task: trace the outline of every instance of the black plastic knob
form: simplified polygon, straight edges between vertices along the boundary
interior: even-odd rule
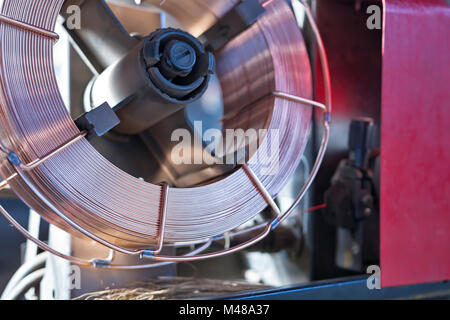
[[[189,75],[192,71],[195,65],[197,60],[195,51],[193,47],[187,43],[183,41],[174,40],[170,41],[164,50],[164,54],[161,63],[161,72],[166,78],[171,79],[178,77],[185,77]]]
[[[150,79],[155,86],[165,95],[173,99],[179,100],[179,103],[190,102],[199,97],[206,89],[209,80],[209,76],[214,73],[214,57],[210,52],[206,52],[202,44],[193,36],[181,30],[168,28],[157,30],[144,40],[143,53],[144,62]]]

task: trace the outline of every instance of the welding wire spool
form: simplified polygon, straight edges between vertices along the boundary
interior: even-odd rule
[[[268,155],[257,150],[257,154],[265,161],[248,165],[271,197],[275,197],[292,175],[302,156],[307,140],[311,116],[311,107],[293,100],[274,96],[272,92],[281,92],[309,99],[313,96],[310,65],[303,38],[289,4],[280,0],[267,5],[267,13],[255,24],[228,44],[217,56],[218,73],[225,99],[225,112],[229,127],[241,128],[265,126],[269,129],[268,140],[272,129],[280,130],[279,168],[274,175],[261,175],[264,163],[275,163],[274,159],[267,159]],[[26,172],[15,167],[3,156],[0,163],[0,173],[4,179],[18,173],[9,183],[17,195],[49,222],[75,235],[80,235],[72,226],[77,225],[88,231],[94,240],[100,239],[113,245],[130,250],[155,247],[158,237],[162,187],[142,181],[123,172],[100,155],[87,140],[81,139],[36,168]],[[0,99],[0,142],[9,150],[14,150],[22,163],[29,163],[51,152],[81,134],[69,115],[58,90],[53,65],[53,39],[6,23],[0,23],[0,78],[1,82]],[[236,228],[260,213],[269,204],[242,167],[220,181],[194,188],[169,188],[164,239],[166,243],[189,242],[215,237]],[[48,30],[53,30],[63,1],[4,0],[1,11],[2,15]]]

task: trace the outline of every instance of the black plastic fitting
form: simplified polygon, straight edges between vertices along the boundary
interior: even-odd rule
[[[206,52],[201,43],[195,38],[189,34],[183,31],[170,28],[157,30],[144,40],[143,51],[143,58],[147,72],[151,81],[163,94],[179,101],[181,105],[195,100],[206,90],[210,75],[214,73],[214,57],[210,52]]]

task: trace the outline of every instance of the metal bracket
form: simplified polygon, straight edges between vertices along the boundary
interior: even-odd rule
[[[61,146],[55,149],[46,155],[40,158],[38,158],[27,164],[23,164],[22,162],[15,152],[8,150],[0,141],[0,150],[8,155],[7,157],[11,164],[25,171],[33,170],[45,162],[49,160],[66,149],[86,136],[87,132],[83,130],[80,134],[75,137]],[[0,183],[0,190],[7,186],[11,180],[18,176],[18,173],[15,173],[10,176]]]
[[[252,182],[256,188],[260,193],[269,206],[272,208],[275,213],[277,219],[281,214],[281,212],[278,206],[268,191],[254,172],[247,164],[246,164],[242,166],[242,167],[244,171]]]
[[[81,131],[86,131],[87,133],[86,138],[89,140],[94,137],[98,137],[102,136],[108,132],[120,123],[120,120],[112,109],[107,102],[106,102],[101,105],[90,111],[85,113],[76,119],[75,123],[80,130]]]
[[[158,240],[156,249],[152,250],[143,250],[141,257],[153,257],[161,252],[163,248],[164,244],[165,227],[166,225],[167,211],[168,197],[169,187],[168,183],[162,183],[161,197],[160,212],[158,236],[157,237]]]

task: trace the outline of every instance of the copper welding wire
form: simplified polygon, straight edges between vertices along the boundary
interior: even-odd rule
[[[310,65],[303,38],[290,7],[284,0],[277,0],[266,7],[267,13],[255,24],[228,44],[217,56],[218,72],[225,98],[225,113],[242,112],[244,118],[237,116],[227,121],[226,126],[232,128],[258,126],[266,126],[269,130],[268,140],[272,128],[280,131],[280,153],[273,155],[258,150],[254,156],[264,160],[249,165],[272,196],[276,196],[292,175],[304,151],[311,118],[311,108],[296,102],[270,96],[271,92],[278,91],[311,99],[312,85]],[[114,166],[98,153],[87,140],[82,139],[25,175],[35,189],[68,218],[99,237],[126,248],[142,248],[156,245],[161,197],[161,186],[150,184],[131,176]],[[4,23],[0,23],[0,141],[9,149],[15,151],[24,164],[49,153],[80,133],[67,111],[57,86],[53,62],[53,39]],[[266,207],[267,203],[241,168],[221,180],[204,186],[184,189],[169,188],[165,240],[169,242],[183,242],[199,240],[222,234],[235,228],[254,217]],[[34,1],[24,0],[4,0],[1,10],[2,15],[48,30],[53,30],[63,0]],[[9,184],[19,197],[48,221],[73,234],[78,233],[52,211],[32,190],[20,175]],[[0,173],[4,179],[16,171],[3,156],[0,161]],[[262,174],[265,165],[279,156],[279,169],[272,175]],[[195,0],[221,11],[212,5],[221,1]],[[179,0],[168,1],[163,5],[169,7]],[[182,10],[178,12],[171,12],[175,16],[184,14]]]

